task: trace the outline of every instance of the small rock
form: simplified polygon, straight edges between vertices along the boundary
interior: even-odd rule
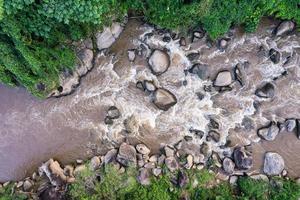
[[[144,155],[148,155],[150,153],[150,149],[145,145],[143,144],[140,144],[136,145],[136,150],[140,153]]]
[[[187,169],[191,169],[191,168],[193,165],[193,156],[189,154],[186,159],[187,161],[185,167]]]
[[[124,167],[120,167],[119,171],[118,172],[122,174],[122,173],[126,173],[124,172],[126,171]]]
[[[284,167],[284,161],[282,157],[277,153],[273,152],[268,152],[265,154],[263,170],[265,174],[270,175],[278,175],[283,171]]]
[[[227,156],[225,159],[224,157],[223,163],[222,163],[224,171],[229,174],[231,174],[229,175],[233,174],[235,166],[234,162],[229,158]]]
[[[140,168],[144,166],[145,164],[144,160],[138,160],[137,163],[138,167],[140,167]]]
[[[269,179],[266,175],[262,174],[257,174],[255,175],[254,175],[249,176],[253,179],[258,180],[262,180],[268,182],[269,182]]]
[[[66,165],[64,168],[64,173],[65,175],[70,177],[74,175],[74,167],[70,165]]]
[[[196,53],[191,53],[187,55],[187,57],[190,61],[194,61],[198,59],[200,55],[198,52]]]
[[[243,86],[246,78],[244,77],[246,77],[244,73],[245,69],[244,70],[244,65],[239,63],[235,66],[234,71],[235,79],[239,82],[241,86]]]
[[[113,119],[112,119],[107,116],[106,116],[104,120],[104,123],[108,125],[112,125],[113,123]]]
[[[164,36],[162,40],[167,43],[169,43],[171,41],[171,37],[167,36]]]
[[[104,157],[104,163],[107,164],[115,160],[117,155],[117,151],[118,153],[117,149],[112,149],[108,151]]]
[[[259,136],[268,141],[273,141],[275,139],[279,132],[279,128],[275,122],[271,122],[268,126],[260,128],[257,133]]]
[[[165,163],[168,169],[172,172],[173,172],[178,169],[179,165],[178,167],[178,163],[174,157],[168,157],[165,159]]]
[[[78,164],[82,164],[83,162],[83,160],[79,159],[77,159],[76,162]]]
[[[23,186],[24,182],[25,181],[19,181],[16,186],[16,188],[19,188]]]
[[[152,81],[145,80],[144,82],[144,86],[145,90],[147,90],[149,92],[154,92],[156,89],[156,87]]]
[[[222,51],[223,51],[228,47],[228,43],[229,39],[223,39],[225,38],[221,39],[220,39],[217,44],[218,49]]]
[[[220,133],[216,132],[218,131],[211,130],[208,132],[208,136],[212,138],[215,142],[219,142],[220,140]]]
[[[186,39],[183,37],[181,37],[179,42],[180,46],[186,46]]]
[[[257,89],[256,88],[255,95],[262,98],[273,98],[275,94],[275,86],[271,83],[267,83],[265,84],[261,87]]]
[[[250,169],[253,165],[253,158],[251,154],[252,153],[247,152],[244,147],[236,147],[234,150],[233,155],[235,163],[238,169],[245,170],[246,170]]]
[[[216,174],[216,178],[222,181],[228,181],[229,179],[229,177],[227,173],[222,170],[218,170],[218,173]]]
[[[230,176],[229,181],[230,184],[232,185],[236,185],[238,178],[238,176]]]
[[[91,170],[95,170],[94,171],[98,169],[100,167],[101,161],[99,157],[98,156],[94,156],[90,161],[90,166]]]
[[[134,147],[126,143],[122,143],[119,148],[119,149],[117,157],[117,161],[123,165],[125,166],[129,166],[131,165],[135,166],[136,164],[136,151]]]
[[[149,162],[157,163],[158,159],[158,155],[153,155],[149,158]]]
[[[192,141],[193,139],[193,137],[188,135],[186,135],[185,137],[184,135],[184,140],[188,142],[188,141]]]
[[[34,184],[30,181],[29,180],[25,180],[23,186],[23,190],[26,192],[30,191],[32,189],[33,185]]]
[[[141,90],[144,91],[145,90],[143,82],[139,81],[136,83],[136,87]]]
[[[162,169],[160,168],[153,168],[152,171],[153,175],[157,177],[158,176],[162,173]]]
[[[164,147],[164,150],[166,157],[173,157],[174,156],[174,152],[175,152],[174,148],[168,145]]]
[[[210,123],[208,125],[209,128],[212,129],[219,129],[220,125],[219,127],[219,123],[215,120],[216,119],[210,118]]]
[[[204,163],[204,160],[205,158],[203,154],[197,154],[199,155],[195,155],[194,154],[193,159],[194,157],[193,162],[196,164]]]
[[[164,73],[168,70],[170,63],[170,58],[168,54],[165,52],[157,49],[155,50],[154,50],[150,56],[149,60],[148,61],[149,66],[153,74],[158,76]]]
[[[145,164],[144,167],[144,168],[148,169],[152,169],[155,168],[155,163],[149,162]]]
[[[163,165],[165,161],[166,156],[164,155],[160,155],[162,156],[159,156],[157,163],[159,165]]]
[[[136,54],[136,50],[132,49],[127,51],[129,61],[132,62],[134,62],[136,56],[135,52]]]
[[[283,36],[288,34],[295,30],[296,26],[296,24],[294,22],[290,21],[284,21],[282,22],[278,25],[274,31],[274,34],[277,36]]]
[[[177,103],[177,99],[176,96],[169,91],[165,89],[161,88],[158,88],[154,93],[152,102],[160,109],[166,111],[176,104]]]
[[[206,65],[201,64],[197,63],[198,64],[195,64],[188,70],[189,72],[190,73],[198,75],[199,78],[203,80],[207,79],[208,78],[207,69],[208,71],[208,66]]]
[[[214,81],[214,86],[219,87],[229,86],[232,82],[232,79],[231,72],[227,70],[225,70],[220,72],[219,72],[216,77]]]
[[[185,187],[188,183],[189,181],[189,179],[187,175],[184,171],[180,170],[178,173],[177,182],[178,186],[181,188]]]
[[[201,39],[205,36],[205,32],[201,30],[199,31],[194,31],[193,34],[192,38],[192,42],[195,42]]]
[[[280,59],[280,53],[276,50],[272,48],[271,48],[269,52],[269,56],[271,61],[275,64],[279,63]]]
[[[145,185],[150,185],[150,173],[148,169],[142,168],[139,170],[139,173],[138,178],[137,178],[140,184]]]
[[[109,117],[111,119],[116,119],[120,117],[121,115],[121,114],[118,108],[114,106],[113,106],[109,107],[109,108],[107,112],[107,117]]]
[[[285,124],[285,127],[288,132],[293,132],[293,131],[296,127],[296,120],[294,119],[287,119],[284,124]]]
[[[288,171],[284,169],[281,174],[283,177],[286,177],[288,173]]]
[[[296,134],[299,140],[300,138],[300,119],[297,119],[296,122],[297,126],[296,124]]]

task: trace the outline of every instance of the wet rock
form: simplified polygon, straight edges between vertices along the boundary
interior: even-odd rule
[[[107,116],[106,116],[104,120],[104,123],[108,125],[112,125],[113,123],[113,119],[112,119]]]
[[[116,119],[120,117],[121,115],[121,114],[118,108],[114,106],[113,106],[109,107],[109,108],[107,112],[107,117],[109,117],[111,119]]]
[[[178,169],[179,166],[178,163],[174,157],[167,157],[165,160],[166,167],[172,172],[173,172]]]
[[[216,132],[218,131],[211,130],[210,132],[209,130],[208,136],[212,138],[215,142],[219,142],[220,140],[220,133]]]
[[[220,71],[217,75],[214,81],[214,86],[219,87],[229,86],[232,82],[232,79],[231,72],[227,70],[223,70],[225,71]]]
[[[181,37],[179,41],[180,46],[186,46],[187,42],[186,44],[186,39],[183,37]]]
[[[169,90],[161,88],[158,88],[154,93],[152,102],[160,109],[166,111],[176,104],[177,103],[177,99],[175,95],[170,92]]]
[[[272,83],[268,82],[269,83],[266,83],[261,87],[257,89],[256,88],[255,95],[262,98],[273,98],[275,95],[275,87]]]
[[[224,171],[230,175],[233,174],[235,166],[234,162],[229,158],[227,157],[223,160],[222,164]]]
[[[120,23],[113,23],[111,27],[107,27],[101,32],[96,33],[96,38],[97,48],[100,50],[102,50],[110,47],[116,40],[120,34],[122,32],[123,28]]]
[[[193,34],[192,38],[192,42],[196,42],[203,38],[205,36],[205,32],[202,30],[198,30],[200,31],[194,31]]]
[[[187,57],[190,61],[194,61],[198,59],[200,55],[198,52],[196,53],[191,53],[187,55]]]
[[[244,65],[239,63],[239,64],[236,65],[234,69],[235,80],[237,80],[241,85],[242,86],[243,86],[246,78],[245,79],[244,69]]]
[[[165,52],[157,49],[153,51],[150,56],[148,62],[150,69],[154,75],[160,75],[164,73],[168,70],[170,63],[170,58],[168,54]]]
[[[257,130],[259,131],[257,132],[259,136],[268,141],[273,141],[275,139],[279,132],[279,128],[275,122],[270,122],[270,124],[265,127],[263,127]]]
[[[90,166],[91,170],[95,170],[94,171],[98,169],[100,167],[101,161],[99,157],[98,156],[94,156],[90,161]]]
[[[205,96],[206,95],[200,92],[197,92],[196,94],[197,96],[200,101],[204,99]]]
[[[166,157],[173,157],[175,153],[175,149],[172,147],[168,145],[164,147],[164,150]]]
[[[137,152],[138,152],[144,155],[148,155],[150,153],[150,149],[145,145],[143,144],[139,144],[135,146],[137,147],[136,148]]]
[[[199,78],[203,80],[207,79],[208,77],[207,71],[208,67],[209,66],[205,65],[197,63],[198,64],[195,64],[188,70],[190,73],[198,75]]]
[[[263,174],[254,174],[256,175],[251,175],[250,177],[255,180],[262,180],[268,182],[269,182],[269,178],[265,175]]]
[[[272,48],[271,48],[269,52],[269,56],[271,61],[275,64],[279,63],[280,61],[280,53],[276,50]]]
[[[246,151],[244,147],[236,147],[234,150],[233,155],[234,161],[238,169],[242,170],[246,170],[250,169],[253,165],[253,158],[251,153],[247,151]]]
[[[169,43],[171,41],[171,37],[167,36],[164,36],[162,40],[167,43]]]
[[[144,86],[143,82],[139,81],[136,83],[136,87],[141,90],[144,91]]]
[[[288,132],[293,132],[293,131],[296,127],[297,123],[296,125],[296,119],[287,119],[284,124],[285,127]]]
[[[219,40],[217,44],[218,49],[222,51],[224,51],[228,46],[229,39],[227,39],[223,38]]]
[[[65,183],[67,178],[64,173],[63,169],[61,168],[59,163],[58,162],[53,160],[54,159],[50,159],[39,168],[40,175],[45,174],[49,179],[52,185],[56,186],[60,186],[64,184]]]
[[[146,91],[150,92],[154,92],[156,90],[156,86],[154,85],[153,81],[151,81],[145,80],[144,83],[144,87]]]
[[[145,185],[150,185],[151,181],[150,183],[150,174],[149,170],[145,168],[141,168],[139,171],[139,173],[138,178],[137,178],[140,184]]]
[[[282,171],[284,168],[284,161],[282,157],[277,153],[273,152],[268,152],[265,154],[263,170],[265,174],[270,175],[279,175]]]
[[[131,166],[129,165],[135,166],[136,164],[136,151],[134,147],[126,143],[122,143],[120,147],[119,148],[118,154],[116,159],[117,159],[118,162],[125,166]]]
[[[158,176],[162,173],[162,169],[160,168],[153,168],[152,171],[153,175],[157,177]]]
[[[118,152],[117,149],[112,149],[108,151],[104,157],[104,163],[107,164],[115,160]]]
[[[136,50],[135,49],[131,49],[127,51],[128,58],[130,62],[134,62],[136,57]]]
[[[274,31],[274,34],[277,36],[283,36],[288,34],[294,31],[296,27],[296,24],[292,21],[284,21],[282,22],[278,25]]]
[[[211,118],[210,119],[210,123],[208,125],[209,128],[212,129],[219,129],[219,124],[215,119]]]
[[[296,127],[296,134],[299,140],[300,138],[300,119],[297,119],[296,122],[297,126]]]
[[[27,192],[31,190],[33,186],[33,182],[29,180],[25,180],[23,184],[23,189],[26,193]]]
[[[185,187],[188,183],[189,181],[189,179],[186,173],[187,172],[185,172],[181,170],[178,172],[177,183],[177,185],[181,188]]]

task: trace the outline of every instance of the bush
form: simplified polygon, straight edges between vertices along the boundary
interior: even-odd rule
[[[9,184],[8,186],[1,188],[0,189],[0,200],[24,200],[28,199],[26,195],[17,193],[18,192],[15,192],[12,184]]]

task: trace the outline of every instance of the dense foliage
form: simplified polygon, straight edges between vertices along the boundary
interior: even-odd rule
[[[225,33],[233,25],[243,25],[246,31],[255,31],[261,16],[274,16],[283,19],[291,19],[300,24],[300,17],[299,0],[181,0],[79,0],[75,1],[71,0],[0,0],[0,81],[9,85],[22,85],[35,95],[43,98],[52,90],[58,86],[58,76],[63,70],[72,68],[76,60],[70,41],[85,37],[112,21],[120,18],[128,11],[137,15],[144,15],[147,21],[168,29],[178,29],[184,31],[200,25],[207,31],[210,37],[214,39]]]

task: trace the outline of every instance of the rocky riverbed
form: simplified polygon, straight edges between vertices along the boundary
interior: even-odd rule
[[[63,165],[80,158],[85,158],[104,153],[121,145],[125,141],[132,145],[142,143],[151,149],[151,156],[159,153],[159,149],[164,149],[166,156],[171,158],[165,161],[166,165],[175,166],[178,158],[169,155],[176,153],[180,156],[188,156],[199,164],[206,164],[211,158],[219,161],[223,175],[229,179],[229,174],[256,174],[300,176],[300,156],[297,152],[300,147],[298,138],[300,134],[300,55],[300,33],[295,31],[295,24],[291,22],[280,22],[264,19],[256,33],[245,34],[238,28],[232,29],[222,38],[214,42],[208,39],[205,33],[201,28],[193,30],[188,34],[172,33],[154,27],[137,20],[129,20],[124,28],[120,24],[97,35],[97,50],[87,42],[78,50],[81,63],[77,69],[74,84],[68,81],[74,78],[62,78],[62,85],[51,95],[63,97],[38,101],[21,89],[11,89],[1,86],[0,111],[1,122],[0,157],[2,161],[0,168],[0,181],[23,178],[51,157],[60,160]],[[138,163],[138,157],[126,153],[116,158],[124,166],[129,162]],[[79,84],[79,77],[85,74]]]

